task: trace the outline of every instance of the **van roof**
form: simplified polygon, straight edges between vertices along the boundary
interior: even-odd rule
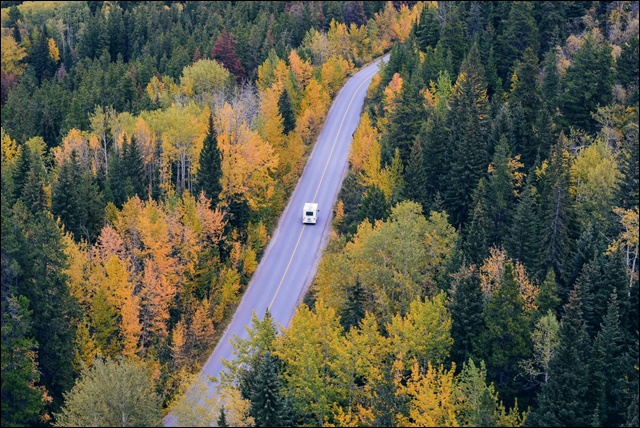
[[[306,204],[305,202],[304,209],[307,210],[312,210],[317,209],[318,204],[317,203],[313,203],[307,202]]]

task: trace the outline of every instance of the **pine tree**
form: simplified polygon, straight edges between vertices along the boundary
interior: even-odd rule
[[[226,419],[226,415],[225,410],[223,405],[220,410],[220,414],[219,417],[217,421],[217,426],[220,427],[227,427],[229,426]]]
[[[2,260],[2,342],[2,397],[1,404],[3,426],[35,426],[40,424],[44,409],[44,388],[35,386],[40,382],[40,374],[35,356],[38,349],[38,345],[31,332],[31,325],[32,311],[28,310],[29,301],[23,296],[8,296],[5,292],[9,292],[11,275],[9,266],[5,266],[5,253],[3,245]],[[3,238],[6,232],[3,227]]]
[[[20,156],[17,160],[12,173],[13,189],[13,200],[15,201],[21,197],[31,169],[31,156],[29,148],[26,144],[21,146]]]
[[[467,224],[467,229],[464,234],[465,240],[463,248],[465,257],[470,263],[478,265],[481,264],[488,254],[490,236],[487,236],[491,229],[491,220],[489,216],[489,209],[486,205],[487,199],[486,180],[481,178],[474,192],[474,204],[471,221]]]
[[[448,167],[452,161],[447,154],[449,149],[448,138],[449,131],[447,125],[446,111],[441,114],[437,113],[431,115],[426,123],[423,127],[421,132],[417,137],[423,145],[424,170],[426,175],[425,180],[425,199],[431,202],[438,192],[443,193],[447,188],[447,175]]]
[[[546,314],[550,309],[555,314],[560,303],[560,299],[558,295],[557,284],[554,271],[550,269],[541,285],[538,293],[535,302],[538,307],[538,314]]]
[[[581,47],[576,53],[571,64],[566,71],[566,76],[563,81],[566,88],[565,92],[560,96],[559,103],[562,114],[561,123],[564,129],[571,127],[577,127],[594,134],[597,129],[597,123],[592,117],[598,106],[604,106],[611,102],[613,82],[613,59],[611,53],[612,47],[605,42],[598,43],[593,34],[589,34],[585,38]]]
[[[75,151],[73,151],[69,160],[60,165],[57,180],[54,182],[52,190],[52,213],[60,218],[68,231],[72,232],[76,240],[83,236],[82,223],[83,215],[81,211],[81,204],[79,188],[81,177],[80,168]]]
[[[45,25],[36,34],[35,38],[32,42],[32,49],[30,55],[30,62],[34,69],[36,78],[41,82],[46,79],[52,78],[56,69],[56,64],[50,55],[48,41],[49,43],[49,36]]]
[[[622,209],[632,209],[639,205],[640,193],[640,162],[638,162],[639,157],[638,130],[638,126],[630,128],[623,142],[623,150],[620,151],[620,171],[623,178],[621,183],[619,191]],[[636,109],[634,120],[638,124],[638,112]]]
[[[625,376],[633,375],[633,360],[627,359],[628,355],[623,350],[623,339],[620,322],[617,294],[614,290],[610,297],[607,312],[603,320],[600,331],[593,344],[591,360],[589,368],[592,376],[592,384],[590,391],[594,420],[598,421],[598,426],[620,426],[624,423],[623,416],[628,398],[624,397],[625,385]]]
[[[587,426],[590,421],[590,413],[588,408],[590,373],[588,366],[588,351],[590,347],[590,343],[582,313],[582,306],[578,292],[575,288],[570,294],[569,301],[564,308],[564,315],[561,321],[559,334],[560,342],[549,365],[549,382],[543,386],[537,398],[538,406],[529,413],[527,419],[527,426]]]
[[[384,220],[390,215],[390,206],[382,190],[378,186],[374,185],[367,189],[363,197],[359,208],[358,209],[358,218],[362,221],[367,220],[373,224],[377,220]]]
[[[540,246],[538,276],[542,276],[541,272],[546,272],[548,267],[553,267],[559,281],[565,283],[567,272],[566,266],[570,248],[570,233],[573,221],[572,202],[569,193],[570,184],[569,167],[570,156],[567,147],[567,140],[562,134],[557,143],[552,149],[546,174],[544,190],[541,195],[541,211]],[[567,293],[561,293],[561,296],[565,297]]]
[[[619,82],[628,87],[635,87],[636,95],[638,90],[638,83],[639,67],[638,63],[639,59],[639,41],[637,37],[632,37],[622,45],[621,53],[616,62],[616,75]],[[635,99],[637,102],[637,94]]]
[[[284,135],[288,135],[291,131],[295,129],[296,121],[294,113],[292,108],[290,96],[286,88],[282,92],[279,98],[278,103],[278,108],[281,115],[283,119],[283,131]]]
[[[450,51],[451,61],[451,69],[447,69],[451,75],[457,75],[460,65],[463,61],[469,45],[469,37],[468,30],[463,17],[464,11],[462,5],[453,5],[450,9],[440,33],[440,39],[436,49],[445,52]]]
[[[514,72],[511,80],[512,84],[510,98],[512,102],[517,104],[522,108],[524,123],[523,122],[524,134],[529,137],[521,140],[517,140],[518,144],[515,148],[515,154],[521,154],[521,158],[526,168],[530,167],[535,160],[538,153],[538,149],[534,135],[534,131],[541,100],[537,82],[539,72],[538,59],[531,48],[527,48],[521,61],[519,61]]]
[[[137,142],[135,137],[131,137],[131,142],[127,145],[126,138],[123,143],[122,158],[123,167],[125,171],[126,177],[127,199],[136,195],[142,200],[147,199],[148,193],[145,188],[145,172],[144,163],[140,152],[138,148]]]
[[[467,221],[468,212],[471,207],[473,191],[481,177],[485,174],[488,158],[486,143],[488,123],[488,106],[482,66],[477,46],[475,43],[461,67],[460,74],[454,88],[451,111],[449,115],[450,143],[454,145],[452,163],[448,176],[446,201],[453,225],[459,226]]]
[[[502,244],[511,223],[511,216],[515,203],[514,172],[511,168],[511,155],[509,145],[504,134],[495,150],[491,165],[491,170],[487,184],[486,195],[486,203],[487,213],[491,221],[490,233],[488,243],[489,245]]]
[[[439,22],[436,8],[430,7],[423,7],[420,18],[419,23],[415,25],[414,29],[415,29],[416,38],[420,50],[425,51],[427,47],[436,47],[440,37],[440,22]]]
[[[543,99],[551,111],[555,111],[557,105],[557,101],[560,91],[560,77],[557,68],[557,62],[556,51],[552,48],[545,55],[543,67],[543,78],[541,84],[541,91]]]
[[[271,427],[288,426],[290,423],[290,409],[287,408],[285,400],[283,396],[283,388],[279,373],[279,359],[272,355],[270,351],[266,351],[259,359],[257,364],[250,373],[249,389],[248,394],[251,405],[249,413],[255,420],[256,426],[261,427]]]
[[[418,202],[426,209],[427,205],[426,192],[426,181],[427,179],[424,167],[423,151],[421,142],[419,138],[416,138],[412,147],[410,155],[405,172],[404,178],[405,184],[405,198]]]
[[[383,141],[383,163],[390,163],[393,154],[396,148],[400,150],[400,157],[404,165],[407,164],[414,141],[422,126],[425,114],[424,99],[420,92],[423,86],[423,82],[416,66],[412,71],[411,76],[401,88],[400,93],[397,97],[397,103],[395,108],[389,115],[389,124]]]
[[[516,60],[520,59],[520,55],[528,48],[532,49],[533,54],[537,56],[539,51],[540,46],[538,36],[538,29],[533,14],[533,4],[528,2],[512,2],[510,6],[508,17],[503,24],[504,28],[502,35],[497,40],[500,55],[497,59],[498,71],[503,82],[507,82],[509,78],[514,64]]]
[[[222,174],[221,164],[222,160],[222,155],[218,145],[216,132],[213,121],[213,115],[209,116],[209,126],[207,134],[203,143],[203,147],[200,153],[200,164],[198,173],[196,186],[197,192],[204,191],[206,196],[211,199],[211,208],[215,207],[218,203],[219,199],[219,195],[222,190],[222,186],[221,182]]]
[[[352,285],[347,286],[346,292],[347,298],[340,312],[340,318],[341,324],[345,332],[347,332],[353,327],[357,327],[360,322],[365,316],[365,307],[364,303],[366,290],[363,286],[358,276]]]
[[[496,386],[502,397],[509,402],[513,401],[519,390],[521,381],[515,379],[519,371],[519,364],[521,360],[529,356],[532,348],[529,329],[529,321],[524,311],[524,302],[519,292],[519,287],[514,276],[514,268],[512,263],[507,263],[505,267],[499,288],[491,295],[484,309],[484,320],[486,327],[481,334],[474,338],[474,348],[486,362],[489,376],[492,381],[496,382]]]
[[[538,248],[537,244],[538,230],[536,211],[537,207],[537,194],[533,183],[534,173],[530,173],[527,177],[524,188],[521,192],[519,198],[513,217],[509,233],[505,240],[505,246],[509,254],[513,259],[521,261],[532,273],[537,266],[537,256]]]
[[[473,339],[479,336],[482,331],[484,326],[483,307],[483,297],[478,277],[470,272],[464,272],[468,268],[463,267],[459,274],[464,275],[457,285],[453,294],[449,308],[451,312],[452,322],[451,331],[451,335],[454,341],[451,353],[452,360],[458,364],[460,364],[465,361],[474,354]]]

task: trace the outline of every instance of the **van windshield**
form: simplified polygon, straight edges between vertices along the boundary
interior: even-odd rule
[[[306,211],[306,216],[312,216],[314,215],[312,211]]]

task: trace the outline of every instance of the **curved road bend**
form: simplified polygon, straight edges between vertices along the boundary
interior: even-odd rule
[[[230,339],[234,334],[244,339],[249,338],[244,326],[250,326],[253,310],[261,320],[268,307],[276,325],[288,326],[296,307],[314,276],[329,234],[332,209],[343,180],[347,165],[352,136],[357,127],[367,89],[372,78],[378,72],[380,59],[356,73],[342,88],[335,99],[324,125],[300,179],[258,266],[228,327],[201,371],[199,377],[214,376],[218,378],[223,368],[221,360],[233,358]],[[318,202],[319,213],[316,225],[302,225],[302,210],[305,202]],[[165,419],[165,426],[174,426],[176,419],[170,412]],[[382,60],[388,60],[388,54]]]

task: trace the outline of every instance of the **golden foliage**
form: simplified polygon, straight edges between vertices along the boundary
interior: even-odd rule
[[[4,72],[20,76],[24,71],[25,65],[20,63],[27,55],[25,49],[17,43],[13,37],[9,35],[2,35],[1,40],[1,67]]]

